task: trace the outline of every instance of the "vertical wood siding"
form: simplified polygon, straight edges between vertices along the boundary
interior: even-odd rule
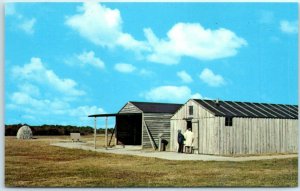
[[[233,126],[225,126],[225,117],[218,117],[220,120],[219,132],[220,132],[219,140],[220,144],[220,154],[224,155],[241,154],[250,154],[283,153],[298,153],[298,120],[288,119],[255,118],[233,118]]]
[[[215,117],[210,112],[206,110],[201,106],[193,100],[189,100],[188,102],[177,111],[171,119],[171,127],[170,150],[173,151],[177,151],[178,147],[177,138],[178,130],[181,130],[183,134],[186,130],[187,124],[185,118],[192,118],[192,130],[194,134],[195,139],[193,144],[194,144],[195,153],[197,153],[199,148],[199,153],[215,154],[215,152],[219,150],[219,143],[218,136],[219,132],[217,126],[216,127],[217,122]],[[189,114],[189,106],[193,106],[193,114],[191,117]],[[198,137],[199,134],[199,139]]]
[[[298,153],[298,120],[290,119],[253,118],[233,118],[233,126],[225,126],[225,117],[215,117],[208,111],[192,100],[189,100],[186,104],[177,111],[171,119],[171,130],[170,151],[176,151],[178,147],[177,140],[177,132],[180,128],[184,133],[186,129],[186,122],[185,118],[189,117],[193,117],[193,131],[195,135],[194,148],[198,149],[200,154],[230,155],[241,154],[255,154],[278,153]],[[194,116],[188,116],[188,106],[194,105]],[[198,122],[199,124],[199,139],[198,136]],[[199,142],[199,149],[198,147],[198,140]]]
[[[159,144],[159,136],[158,138],[159,133],[163,133],[162,139],[164,139],[168,141],[169,143],[167,146],[167,150],[168,149],[170,145],[170,118],[171,118],[173,114],[165,113],[144,113],[143,115],[143,119],[145,122],[155,142],[156,146],[160,145]],[[149,148],[151,147],[151,143],[148,135],[144,127],[143,129],[143,147],[145,148]]]

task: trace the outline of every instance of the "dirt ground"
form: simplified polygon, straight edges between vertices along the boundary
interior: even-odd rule
[[[152,157],[157,158],[169,160],[189,160],[212,161],[253,161],[260,160],[277,159],[281,159],[298,157],[298,155],[296,154],[277,155],[255,156],[234,157],[224,156],[209,155],[197,154],[190,154],[173,152],[157,151],[141,150],[139,147],[129,146],[115,148],[115,147],[110,148],[98,147],[95,149],[91,144],[84,142],[72,142],[60,142],[50,144],[56,146],[67,148],[88,150],[91,151],[106,153],[129,155],[148,157]]]

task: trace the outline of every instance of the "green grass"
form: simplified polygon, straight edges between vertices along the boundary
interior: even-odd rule
[[[241,187],[245,186],[250,187],[294,187],[298,185],[298,158],[289,159],[242,162],[214,162],[192,161],[171,161],[159,159],[124,155],[107,154],[81,150],[62,148],[48,145],[56,139],[65,139],[69,137],[41,137],[31,140],[17,140],[13,137],[6,137],[5,144],[5,185],[8,187],[226,187],[230,186],[237,187]]]

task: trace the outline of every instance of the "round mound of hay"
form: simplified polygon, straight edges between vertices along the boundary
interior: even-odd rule
[[[23,126],[20,128],[19,129],[17,133],[17,139],[32,139],[32,130],[27,126]]]

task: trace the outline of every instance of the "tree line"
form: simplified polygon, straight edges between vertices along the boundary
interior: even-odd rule
[[[34,136],[40,136],[59,135],[70,135],[70,133],[79,133],[82,135],[89,135],[94,133],[94,128],[93,128],[89,126],[82,126],[62,125],[49,125],[45,124],[40,126],[32,126],[25,124],[12,124],[10,125],[5,125],[5,136],[16,136],[18,129],[24,125],[26,125],[30,127]],[[97,134],[103,134],[105,133],[105,129],[97,129]],[[113,128],[108,128],[108,133],[111,133],[113,130]]]

